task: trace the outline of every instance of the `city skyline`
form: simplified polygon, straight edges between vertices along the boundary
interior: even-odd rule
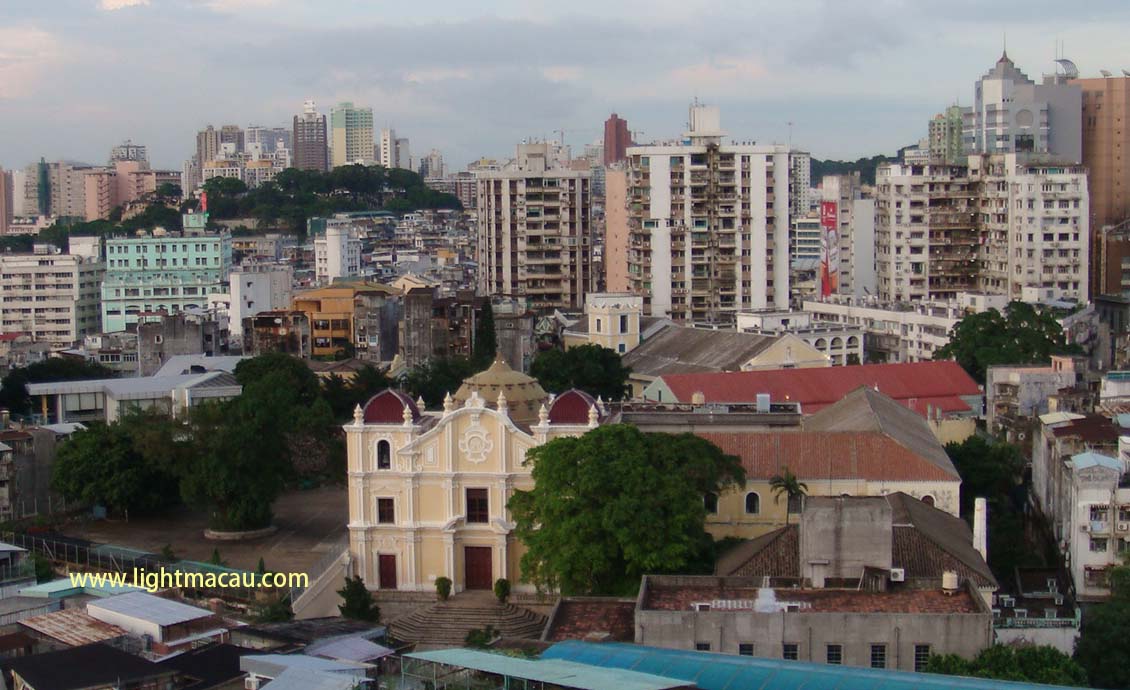
[[[208,124],[286,126],[310,98],[324,115],[340,100],[373,108],[375,130],[393,125],[424,149],[439,148],[453,171],[482,156],[506,157],[516,142],[529,137],[555,138],[560,128],[575,151],[600,138],[602,122],[613,111],[628,119],[641,142],[678,136],[687,103],[694,98],[722,107],[724,129],[736,139],[791,144],[820,158],[849,159],[897,150],[925,136],[927,119],[953,102],[972,103],[972,83],[999,58],[1006,33],[1009,56],[1032,78],[1053,70],[1057,41],[1086,77],[1130,67],[1130,59],[1118,54],[1118,20],[1130,18],[1130,7],[1114,2],[1087,3],[1066,16],[1052,3],[1000,3],[985,9],[972,2],[944,7],[854,3],[718,8],[700,2],[699,11],[689,11],[686,4],[627,2],[612,8],[587,1],[565,9],[543,3],[492,2],[490,13],[443,2],[426,7],[372,9],[356,1],[317,7],[291,0],[65,0],[45,9],[29,5],[0,8],[0,115],[9,125],[0,136],[0,166],[16,169],[40,158],[103,161],[113,146],[128,138],[148,146],[153,167],[177,169],[191,153],[194,133]],[[205,51],[187,37],[211,34],[239,37]]]

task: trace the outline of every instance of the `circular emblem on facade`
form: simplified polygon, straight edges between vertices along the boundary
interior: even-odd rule
[[[483,463],[493,448],[493,443],[488,432],[481,427],[476,427],[468,430],[459,442],[459,448],[469,462],[476,463]]]

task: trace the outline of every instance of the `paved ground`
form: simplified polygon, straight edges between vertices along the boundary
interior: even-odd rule
[[[346,489],[342,486],[286,493],[276,502],[274,509],[277,532],[269,536],[245,542],[216,542],[205,539],[206,514],[182,508],[180,512],[154,519],[136,519],[129,521],[90,521],[68,524],[60,529],[65,535],[159,553],[165,544],[170,544],[178,557],[193,560],[208,561],[214,548],[219,548],[221,558],[233,567],[254,570],[261,556],[267,568],[276,572],[302,572],[317,562],[345,535],[348,510]]]

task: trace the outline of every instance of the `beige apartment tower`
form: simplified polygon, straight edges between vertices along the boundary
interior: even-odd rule
[[[593,289],[591,202],[591,171],[569,169],[556,145],[547,143],[519,144],[516,158],[500,170],[479,171],[476,175],[478,235],[477,253],[479,294],[526,297],[534,310],[583,309],[585,294]]]

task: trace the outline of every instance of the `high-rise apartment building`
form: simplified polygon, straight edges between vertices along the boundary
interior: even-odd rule
[[[409,139],[405,137],[400,137],[395,140],[396,162],[396,167],[411,170],[413,166],[412,156],[411,156]]]
[[[232,144],[235,148],[235,153],[243,153],[246,149],[246,136],[244,131],[237,125],[223,125],[219,132],[219,141],[221,145],[226,144]]]
[[[629,235],[629,228],[627,196],[628,188],[628,173],[622,164],[605,170],[605,220],[603,250],[604,291],[613,293],[628,292],[630,288],[628,269]]]
[[[424,178],[441,178],[445,176],[446,171],[441,152],[437,149],[433,149],[421,161],[419,171],[420,176]]]
[[[1017,153],[1045,154],[1059,161],[1078,164],[1082,159],[1082,99],[1080,86],[1069,82],[1064,74],[1045,76],[1042,84],[1037,84],[1020,71],[1005,52],[997,62],[975,85],[974,107],[964,112],[963,135],[965,153],[974,154]]]
[[[325,171],[329,169],[326,117],[317,112],[314,101],[308,99],[304,104],[303,113],[293,117],[293,153],[292,160],[294,167],[302,170]]]
[[[112,148],[110,158],[111,167],[115,162],[122,161],[132,161],[145,163],[148,167],[148,158],[146,146],[141,144],[135,144],[128,139],[121,144]]]
[[[292,131],[284,127],[267,127],[255,125],[250,125],[245,131],[245,150],[250,150],[252,146],[258,145],[260,151],[267,153],[275,152],[280,149],[292,150]]]
[[[633,144],[627,121],[619,117],[616,113],[612,113],[609,118],[604,122],[603,165],[608,166],[625,160],[627,148]]]
[[[14,187],[12,174],[0,167],[0,235],[7,234],[9,225],[13,218],[14,214],[13,208],[14,204]]]
[[[47,214],[59,217],[86,219],[85,185],[85,178],[87,173],[95,169],[91,166],[67,161],[58,161],[47,164],[47,180],[49,187]],[[39,192],[42,199],[42,187]]]
[[[1088,203],[1085,168],[1054,163],[1039,163],[1024,154],[1003,154],[990,156],[970,155],[967,167],[940,164],[884,164],[877,171],[875,241],[879,299],[892,302],[955,299],[960,292],[978,292],[1031,302],[1052,299],[1086,300],[1088,265]]]
[[[219,155],[221,148],[220,132],[214,129],[213,125],[208,125],[205,129],[197,132],[196,150],[196,154],[195,158],[198,165],[202,167],[206,162],[215,159]]]
[[[478,293],[527,298],[531,308],[542,310],[583,308],[585,294],[593,289],[591,203],[591,175],[588,169],[574,170],[563,164],[556,146],[545,142],[518,145],[516,159],[497,170],[477,171],[477,229]]]
[[[732,324],[738,311],[769,308],[786,309],[789,301],[789,219],[790,159],[788,146],[723,143],[718,107],[694,105],[690,109],[690,128],[680,142],[629,147],[628,152],[626,234],[613,226],[618,213],[608,215],[608,238],[627,234],[628,243],[627,260],[629,290],[644,297],[644,314],[669,317],[683,323]],[[611,190],[613,182],[610,174],[606,182]]]
[[[105,267],[98,252],[96,238],[72,238],[71,254],[57,254],[50,245],[36,245],[34,254],[0,254],[0,333],[27,333],[35,342],[45,342],[60,347],[70,347],[87,335],[101,331],[100,288]],[[87,242],[93,245],[93,251],[80,251],[73,244]]]
[[[111,238],[106,243],[106,271],[102,289],[102,321],[105,332],[122,331],[137,323],[142,313],[161,311],[176,313],[191,308],[207,308],[211,294],[228,292],[232,260],[231,238],[229,233],[206,234],[203,229],[206,222],[206,213],[184,215],[185,232]]]
[[[806,216],[812,208],[811,155],[806,152],[794,150],[790,152],[789,214],[791,218],[800,218]]]
[[[1082,89],[1083,164],[1087,167],[1090,198],[1091,229],[1095,248],[1090,295],[1122,293],[1122,265],[1124,260],[1130,260],[1130,249],[1124,241],[1111,242],[1103,240],[1102,232],[1105,227],[1119,225],[1130,218],[1130,119],[1130,76],[1072,80]]]
[[[388,169],[399,167],[397,144],[397,140],[395,130],[391,128],[383,128],[380,132],[379,147],[377,159],[381,166]]]
[[[875,262],[874,205],[873,199],[864,199],[859,173],[849,175],[825,176],[821,182],[821,202],[820,215],[822,231],[833,231],[825,235],[834,245],[828,259],[835,264],[829,267],[829,277],[834,283],[826,293],[859,296],[874,295],[876,288]]]
[[[947,107],[945,111],[934,116],[929,123],[928,130],[928,156],[931,161],[935,161],[950,165],[964,164],[963,131],[964,113],[969,109],[954,105]]]
[[[350,102],[342,102],[332,108],[330,117],[332,160],[333,167],[357,163],[367,163],[373,160],[374,153],[373,120],[372,109],[367,107],[356,107]]]

